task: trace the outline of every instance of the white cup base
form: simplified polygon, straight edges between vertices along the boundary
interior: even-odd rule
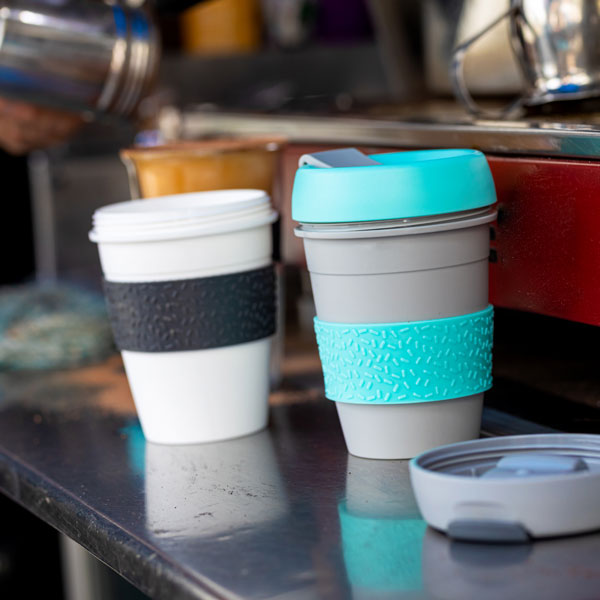
[[[123,351],[122,356],[144,435],[148,441],[161,444],[188,444],[221,441],[252,434],[266,427],[268,418],[269,368],[271,337],[243,344],[212,349],[180,352],[141,352]]]
[[[335,402],[344,436],[349,453],[357,457],[375,459],[408,459],[437,446],[478,438],[480,430],[483,401],[483,393],[449,400],[408,404],[376,405]]]

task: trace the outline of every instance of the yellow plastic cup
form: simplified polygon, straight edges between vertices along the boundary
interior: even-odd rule
[[[224,189],[261,189],[273,196],[273,187],[277,172],[279,154],[284,138],[243,138],[227,139],[223,138],[201,141],[182,141],[167,145],[144,148],[133,148],[122,150],[120,155],[128,171],[132,198],[146,198],[183,193]]]

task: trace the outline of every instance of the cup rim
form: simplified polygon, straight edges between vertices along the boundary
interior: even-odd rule
[[[274,222],[278,215],[271,207],[269,195],[264,190],[248,189],[234,189],[187,193],[116,203],[99,208],[93,215],[93,227],[88,237],[94,242],[130,242],[174,239],[222,233],[256,227]]]
[[[408,218],[392,220],[348,223],[300,223],[294,230],[295,236],[303,238],[326,239],[345,239],[389,237],[430,233],[467,228],[493,222],[497,216],[497,210],[493,206],[473,210],[428,217]]]
[[[271,209],[268,204],[262,204],[257,206],[244,207],[234,212],[228,213],[216,213],[203,216],[184,216],[166,221],[153,221],[133,223],[115,221],[107,223],[97,223],[102,228],[110,228],[111,231],[116,231],[148,232],[160,230],[167,230],[177,228],[193,227],[199,225],[217,224],[221,222],[261,216],[269,213]]]
[[[277,220],[279,214],[272,209],[266,214],[244,219],[224,221],[217,223],[205,223],[199,222],[192,226],[175,227],[168,229],[159,229],[136,231],[129,230],[114,232],[99,231],[95,226],[88,234],[90,241],[97,243],[133,243],[156,242],[224,234],[256,228],[271,224]]]
[[[265,191],[256,189],[229,189],[166,195],[143,199],[135,199],[106,205],[96,210],[93,215],[93,223],[99,225],[103,223],[107,225],[111,223],[132,224],[166,222],[188,218],[200,218],[212,215],[231,213],[241,209],[269,203],[270,197]]]

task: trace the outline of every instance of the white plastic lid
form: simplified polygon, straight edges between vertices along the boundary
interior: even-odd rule
[[[160,240],[211,234],[259,226],[273,222],[278,217],[271,207],[269,197],[263,190],[237,189],[182,194],[123,202],[105,206],[97,210],[93,216],[93,229],[90,233],[90,239],[95,242],[131,242],[153,240]]]
[[[539,434],[481,439],[440,447],[426,452],[410,461],[410,472],[413,489],[423,517],[429,525],[457,539],[499,542],[524,542],[534,538],[576,534],[600,528],[600,436],[583,434]]]
[[[94,212],[94,222],[99,224],[117,222],[121,224],[128,223],[132,224],[178,220],[185,218],[194,218],[217,214],[231,213],[243,209],[264,204],[269,202],[269,197],[263,190],[241,189],[178,194],[145,199],[126,201],[105,206]]]

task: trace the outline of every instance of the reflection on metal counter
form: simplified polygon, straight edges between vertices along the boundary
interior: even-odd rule
[[[338,506],[344,562],[348,578],[352,587],[354,599],[383,598],[395,598],[399,595],[413,597],[423,589],[421,560],[421,551],[426,524],[420,516],[410,485],[407,461],[373,461],[348,455],[346,482],[346,498]]]
[[[261,528],[285,518],[289,510],[284,483],[280,473],[271,434],[267,430],[253,435],[218,443],[172,446],[147,443],[145,449],[145,474],[146,522],[149,534],[158,538],[183,538],[187,539],[228,537],[247,528]]]
[[[530,545],[485,545],[452,541],[429,528],[424,537],[422,558],[424,586],[428,597],[440,600],[462,600],[466,598],[485,598],[489,600],[503,600],[509,598],[533,600],[580,600],[597,597],[600,586],[600,573],[598,569],[598,557],[600,553],[600,534],[594,534],[558,540],[543,541]]]

